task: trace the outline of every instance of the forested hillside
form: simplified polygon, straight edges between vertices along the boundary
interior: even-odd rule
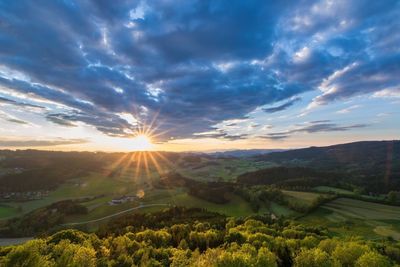
[[[25,151],[0,151],[0,169],[11,170],[7,173],[0,175],[0,193],[11,192],[21,192],[41,190],[50,190],[69,179],[83,176],[92,171],[100,171],[104,165],[104,161],[112,158],[114,154],[82,152],[54,152],[31,150]]]
[[[229,219],[224,222],[198,209],[192,210],[174,208],[140,218],[128,217],[116,229],[114,222],[97,234],[88,234],[75,230],[64,230],[47,237],[33,240],[21,245],[0,248],[0,265],[5,267],[18,266],[40,267],[47,266],[207,266],[257,266],[261,267],[278,266],[287,267],[291,266],[306,267],[312,266],[325,267],[333,266],[380,267],[393,266],[400,263],[400,245],[389,241],[385,242],[366,241],[362,239],[340,239],[329,236],[328,232],[318,226],[308,227],[289,221],[274,220],[269,216]],[[172,215],[185,220],[168,221]],[[200,216],[203,212],[206,216]]]
[[[400,141],[380,141],[358,142],[322,147],[313,147],[272,153],[255,157],[256,160],[272,162],[287,167],[307,167],[322,171],[335,172],[342,174],[341,182],[353,184],[364,187],[366,191],[377,192],[386,192],[392,190],[400,190]]]

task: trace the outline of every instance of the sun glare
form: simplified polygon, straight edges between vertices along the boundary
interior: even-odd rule
[[[139,151],[143,151],[150,150],[153,148],[153,145],[149,137],[143,134],[140,134],[136,136],[131,140],[130,141],[130,146],[131,146],[133,150]]]

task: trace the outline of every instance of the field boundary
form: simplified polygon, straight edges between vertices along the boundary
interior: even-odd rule
[[[156,206],[171,206],[171,204],[149,204],[145,205],[140,205],[136,207],[131,208],[109,215],[96,219],[81,222],[77,222],[61,224],[61,226],[72,226],[85,224],[92,223],[100,221],[114,217],[131,211],[143,208],[151,207]]]

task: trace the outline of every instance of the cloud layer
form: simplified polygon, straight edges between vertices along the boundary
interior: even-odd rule
[[[290,3],[285,1],[218,1],[192,0],[179,2],[169,1],[21,1],[0,2],[0,87],[30,98],[45,100],[61,107],[43,112],[45,118],[55,124],[72,127],[81,122],[90,125],[110,136],[130,136],[143,124],[149,124],[154,118],[162,139],[192,137],[194,133],[213,131],[213,126],[225,120],[240,119],[257,108],[287,100],[280,106],[264,108],[264,112],[271,113],[290,108],[301,93],[314,90],[321,92],[309,106],[313,107],[360,94],[397,90],[400,80],[400,31],[398,21],[400,10],[399,1],[298,1]],[[40,108],[41,106],[2,97],[0,103]],[[131,123],[119,114],[132,113],[138,122]],[[219,132],[219,137],[236,138]]]
[[[319,121],[311,122],[305,125],[300,126],[288,131],[268,133],[267,135],[260,137],[273,140],[279,140],[288,138],[295,134],[300,133],[308,133],[331,132],[339,132],[348,131],[353,129],[364,128],[368,126],[367,124],[359,124],[343,125],[339,125],[330,121],[326,120],[327,121]]]
[[[0,140],[0,147],[41,147],[52,146],[65,145],[78,144],[82,144],[87,142],[87,140],[83,139],[56,139],[54,140]]]

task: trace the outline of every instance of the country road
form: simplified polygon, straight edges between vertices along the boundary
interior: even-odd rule
[[[157,206],[170,206],[170,204],[148,204],[146,205],[140,205],[136,207],[121,211],[104,217],[97,219],[87,221],[71,223],[60,224],[63,226],[69,226],[78,225],[96,222],[110,218],[126,213],[131,211],[143,208]]]

